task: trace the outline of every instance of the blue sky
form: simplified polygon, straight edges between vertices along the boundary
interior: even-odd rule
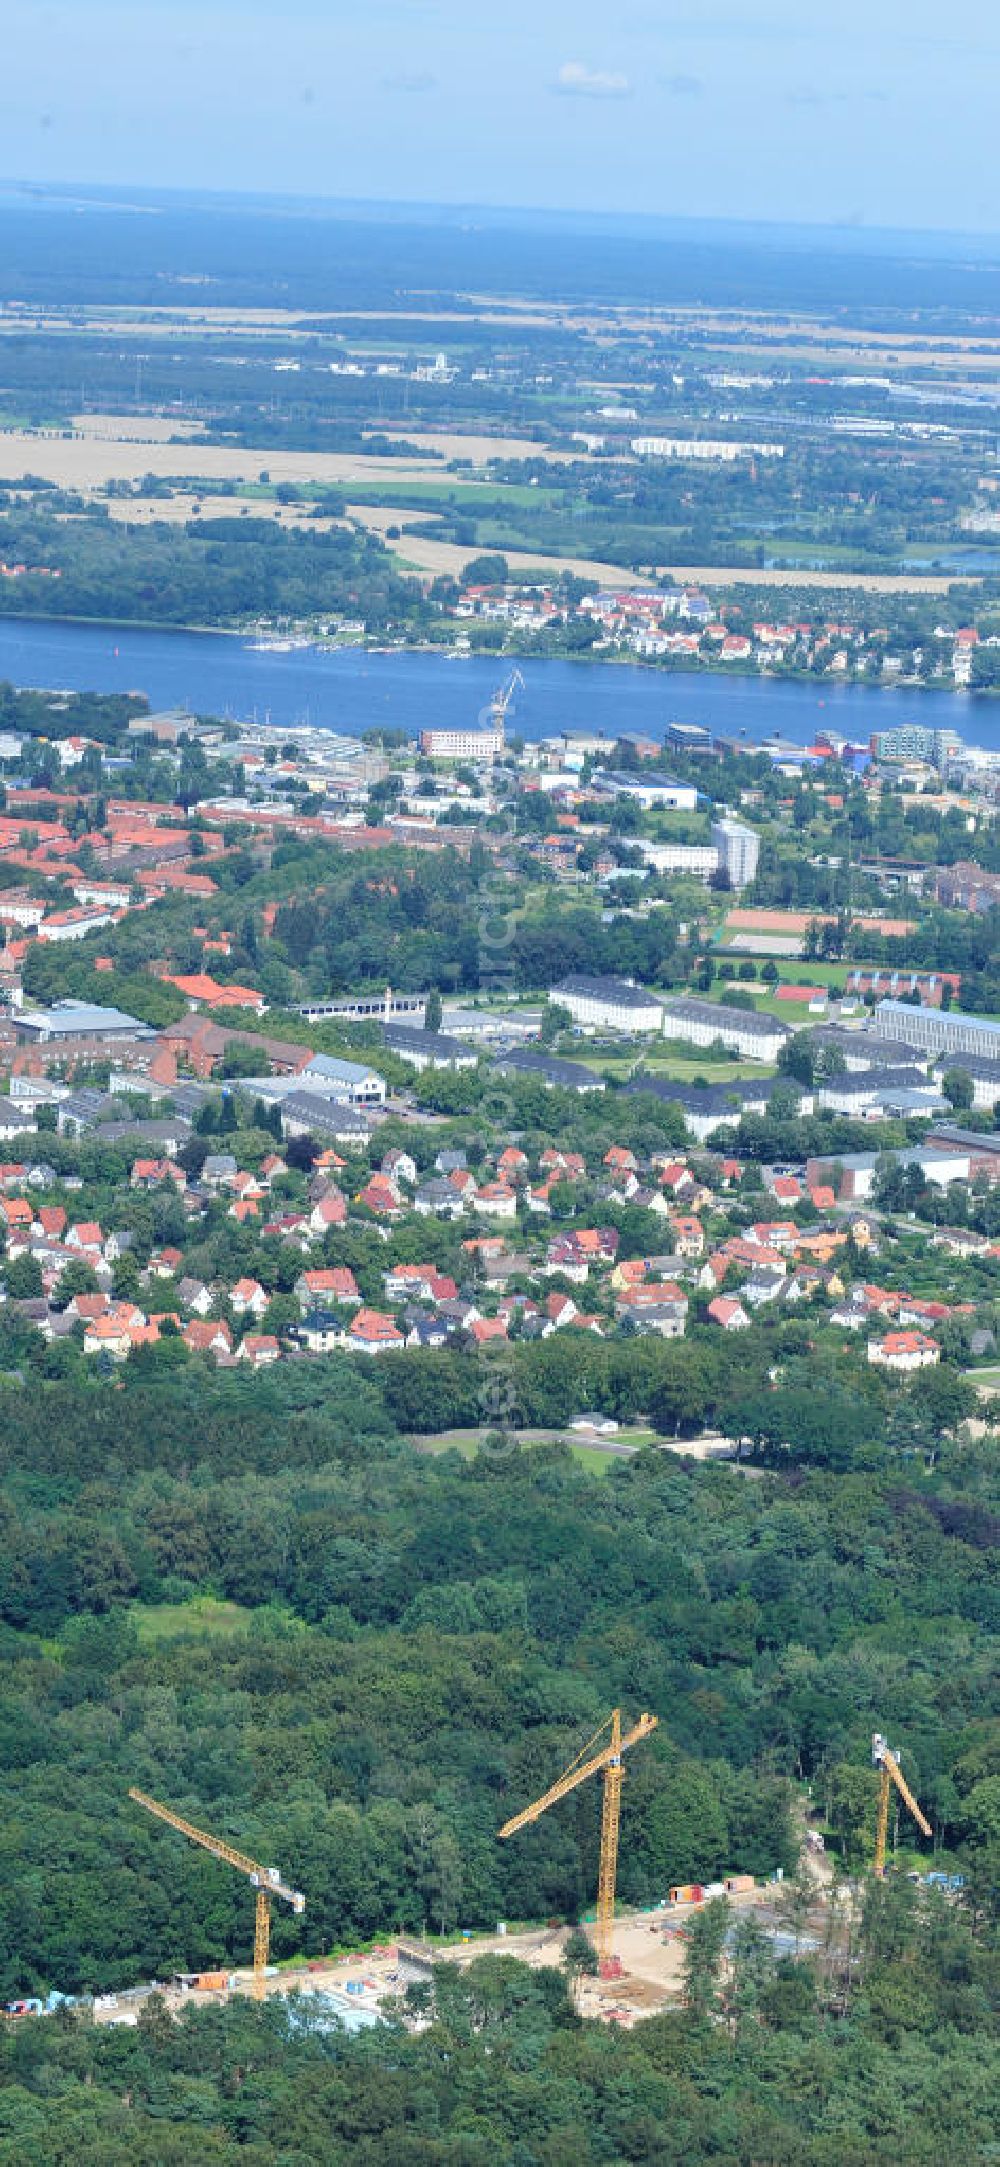
[[[6,14],[0,101],[0,167],[9,178],[636,212],[1000,231],[1000,166],[994,149],[1000,86],[1000,11],[980,0],[746,0],[470,0],[135,0],[19,0]]]

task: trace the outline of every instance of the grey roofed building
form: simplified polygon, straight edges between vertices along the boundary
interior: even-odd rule
[[[319,1095],[304,1089],[287,1094],[280,1102],[282,1130],[285,1135],[310,1134],[337,1142],[354,1143],[367,1143],[370,1133],[368,1125],[360,1113],[352,1106],[339,1101],[336,1097]]]
[[[809,1029],[807,1043],[814,1053],[820,1050],[842,1055],[847,1070],[851,1073],[910,1065],[926,1066],[926,1056],[904,1040],[878,1036],[866,1029],[851,1030],[831,1024]]]
[[[528,1049],[514,1048],[497,1054],[493,1063],[498,1072],[520,1074],[542,1081],[550,1088],[562,1088],[581,1093],[606,1090],[605,1077],[581,1064],[534,1052]]]
[[[326,1097],[335,1096],[357,1103],[381,1103],[385,1097],[385,1080],[369,1064],[350,1061],[322,1054],[315,1054],[299,1073],[297,1080],[304,1091]]]
[[[204,1085],[192,1082],[179,1082],[170,1086],[168,1095],[176,1112],[191,1121],[208,1100],[210,1093]]]
[[[94,1128],[110,1104],[107,1094],[96,1088],[83,1086],[70,1093],[58,1103],[56,1115],[57,1128],[60,1134],[69,1131]]]
[[[156,1119],[122,1119],[98,1123],[91,1132],[95,1141],[115,1143],[127,1140],[147,1147],[161,1153],[172,1155],[186,1142],[191,1132],[191,1122],[184,1116],[175,1115]]]
[[[78,1038],[129,1039],[153,1039],[157,1035],[149,1025],[119,1009],[66,999],[55,1003],[47,1009],[23,1010],[15,1016],[15,1030],[20,1039],[37,1043],[48,1043]]]
[[[960,1071],[974,1081],[978,1079],[992,1083],[1000,1083],[1000,1057],[994,1058],[965,1053],[958,1055],[938,1054],[932,1063],[936,1072],[946,1073],[952,1070]]]
[[[959,1126],[941,1124],[926,1138],[929,1146],[940,1144],[956,1150],[974,1150],[977,1154],[1000,1158],[1000,1134],[995,1133],[971,1131]]]
[[[664,998],[663,1005],[666,1017],[700,1028],[716,1028],[721,1036],[722,1031],[737,1031],[750,1038],[787,1040],[791,1035],[790,1027],[768,1014],[761,1014],[749,1008],[682,995]]]
[[[504,1011],[468,1009],[444,1003],[442,1019],[444,1030],[454,1036],[487,1042],[496,1042],[518,1038],[538,1039],[541,1020],[541,1009],[528,1009]]]
[[[5,1098],[0,1101],[0,1136],[9,1138],[32,1132],[37,1132],[37,1120],[35,1111],[18,1105]]]
[[[578,993],[596,1000],[612,1002],[623,1001],[627,1006],[657,1009],[662,1005],[661,1000],[642,987],[630,981],[609,976],[599,976],[580,973],[571,973],[553,989],[557,996],[564,993]]]
[[[904,1087],[883,1087],[879,1093],[879,1105],[882,1113],[889,1118],[935,1118],[950,1110],[950,1102],[926,1083],[922,1088]]]
[[[443,1176],[422,1183],[414,1195],[413,1204],[415,1210],[421,1214],[456,1218],[464,1216],[466,1207],[462,1194]]]
[[[797,1092],[800,1112],[812,1110],[813,1094],[788,1076],[735,1079],[728,1082],[701,1086],[682,1084],[661,1076],[635,1075],[624,1087],[626,1094],[648,1094],[665,1101],[679,1104],[686,1113],[738,1121],[744,1113],[765,1113],[773,1095],[791,1090]]]
[[[390,1023],[383,1027],[382,1035],[387,1049],[419,1070],[427,1068],[469,1068],[475,1066],[478,1058],[475,1052],[460,1040],[443,1033]]]
[[[913,1005],[889,998],[878,1001],[872,1029],[877,1033],[890,1030],[911,1046],[924,1048],[930,1053],[950,1056],[966,1053],[979,1055],[989,1059],[1000,1059],[1000,1021],[952,1008],[948,1010]]]

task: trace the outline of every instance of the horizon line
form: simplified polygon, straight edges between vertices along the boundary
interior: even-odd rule
[[[0,209],[16,207],[10,199],[23,199],[24,208],[86,202],[140,212],[149,209],[151,200],[170,199],[190,205],[202,202],[219,207],[241,204],[327,212],[334,216],[362,215],[373,220],[477,220],[567,224],[592,233],[625,226],[667,229],[689,229],[713,238],[732,231],[806,241],[821,236],[859,244],[861,249],[891,243],[994,247],[1000,252],[1000,230],[994,228],[908,227],[870,223],[857,218],[811,221],[721,214],[705,215],[667,211],[602,209],[549,204],[522,205],[478,202],[461,197],[440,199],[330,195],[311,193],[128,182],[33,180],[18,176],[0,177]]]

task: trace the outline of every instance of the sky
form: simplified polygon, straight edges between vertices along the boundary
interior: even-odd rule
[[[19,0],[6,12],[0,97],[0,169],[9,180],[549,208],[1000,233],[1000,164],[994,151],[1000,87],[1000,12],[992,0],[754,0],[401,0]]]

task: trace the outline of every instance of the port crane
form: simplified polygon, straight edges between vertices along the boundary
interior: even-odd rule
[[[880,1772],[874,1864],[874,1873],[881,1879],[885,1872],[890,1787],[894,1785],[910,1812],[918,1827],[925,1836],[931,1836],[931,1827],[903,1777],[899,1764],[899,1753],[890,1751],[883,1735],[877,1732],[872,1735],[872,1763]]]
[[[505,683],[493,693],[482,718],[488,728],[502,740],[508,714],[512,706],[515,693],[518,689],[525,690],[525,683],[519,668],[515,667],[511,671]]]
[[[224,1841],[201,1830],[163,1804],[136,1788],[130,1787],[128,1796],[135,1802],[220,1860],[247,1876],[257,1891],[252,1992],[255,1999],[262,2000],[265,1994],[265,1976],[269,1952],[272,1896],[282,1897],[298,1915],[305,1910],[305,1896],[283,1883],[278,1868],[265,1868]]]
[[[498,1831],[500,1838],[508,1838],[543,1815],[550,1807],[591,1776],[602,1772],[604,1777],[596,1938],[598,1958],[603,1970],[612,1962],[621,1791],[624,1753],[646,1737],[657,1727],[658,1717],[644,1712],[630,1729],[622,1733],[621,1710],[615,1708],[574,1761],[550,1789],[521,1812],[508,1820]]]

